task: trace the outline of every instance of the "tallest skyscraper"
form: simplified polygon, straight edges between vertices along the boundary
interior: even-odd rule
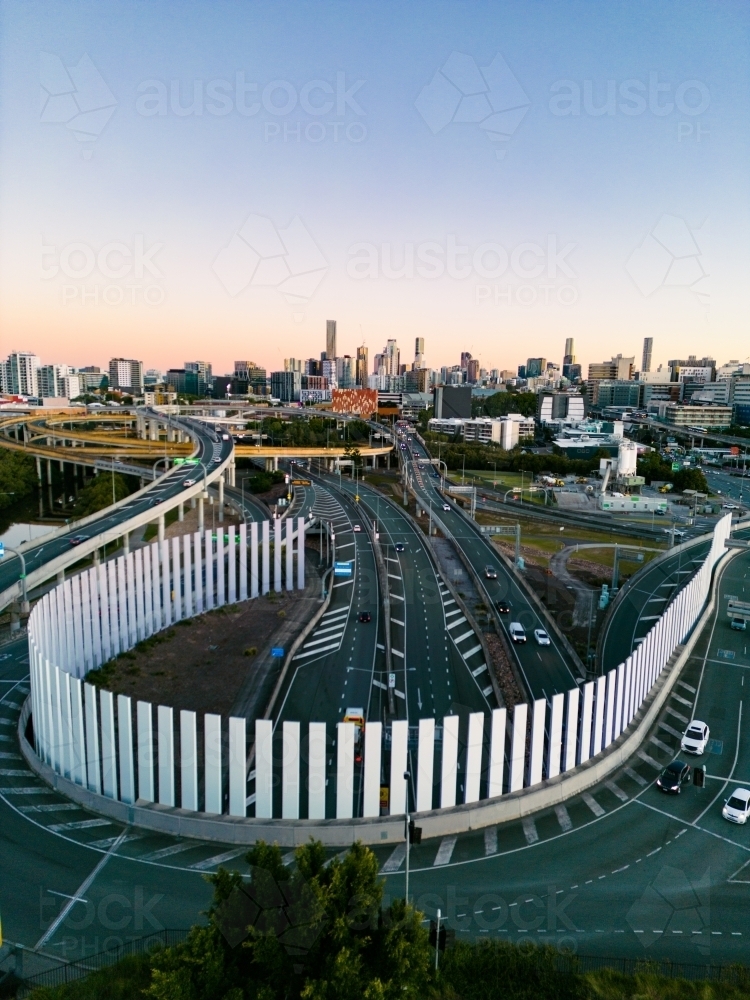
[[[326,320],[326,356],[327,360],[332,360],[336,358],[336,320]]]

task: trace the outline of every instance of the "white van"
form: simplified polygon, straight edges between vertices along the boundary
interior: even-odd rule
[[[511,622],[509,628],[509,633],[514,643],[525,643],[527,638],[523,626],[518,622]]]

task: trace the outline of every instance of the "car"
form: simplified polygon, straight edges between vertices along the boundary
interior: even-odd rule
[[[398,552],[404,552],[406,548],[404,543],[402,542],[399,542],[395,543],[395,551]]]
[[[188,479],[184,481],[183,480],[182,486],[186,488],[195,485],[196,481],[193,479]]]
[[[507,600],[501,599],[496,602],[496,607],[498,612],[502,614],[508,614],[511,609],[511,605]]]
[[[223,441],[227,441],[230,440],[230,437],[228,433],[222,433],[222,435],[221,436]]]
[[[722,505],[722,509],[731,510],[735,510],[737,509],[737,505],[732,503],[725,503]]]
[[[730,623],[730,627],[734,630],[745,631],[747,626],[745,618],[737,617],[733,617]]]
[[[219,456],[218,456],[213,459],[213,464],[220,464],[222,461],[221,457]]]
[[[70,546],[78,546],[83,542],[87,540],[87,536],[75,535],[77,536],[72,536],[69,540]]]
[[[710,734],[708,725],[698,720],[693,720],[688,727],[681,740],[681,751],[699,755],[704,754]]]
[[[445,503],[444,503],[442,507],[443,510],[445,511],[449,511],[451,510],[451,506],[449,504]]]
[[[360,611],[358,617],[358,621],[361,623],[368,623],[372,621],[372,616],[370,612],[366,611]]]
[[[356,534],[357,533],[361,532],[361,525],[359,524],[354,524],[353,526],[353,530]]]
[[[535,639],[538,645],[543,646],[547,646],[551,644],[550,638],[547,632],[543,629],[534,629],[534,635]]]
[[[674,760],[666,767],[656,782],[657,788],[666,793],[675,794],[679,794],[682,786],[690,781],[691,767],[680,760]]]
[[[484,570],[484,574],[487,579],[497,579],[498,576],[497,571],[492,565],[486,565]]]
[[[514,643],[525,643],[527,638],[522,625],[518,622],[511,622],[509,628],[509,633]]]
[[[727,820],[742,825],[746,824],[750,810],[750,790],[743,788],[736,788],[728,800],[726,800],[722,810],[722,816]]]

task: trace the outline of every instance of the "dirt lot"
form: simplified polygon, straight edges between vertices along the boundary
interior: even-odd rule
[[[283,660],[270,657],[271,646],[277,643],[286,650],[318,607],[319,581],[314,553],[307,547],[308,584],[307,591],[275,594],[218,609],[181,622],[141,643],[87,676],[89,682],[132,698],[203,713],[261,715]]]

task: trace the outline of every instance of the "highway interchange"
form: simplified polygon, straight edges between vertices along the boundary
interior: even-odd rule
[[[723,572],[716,614],[698,644],[646,745],[613,779],[558,807],[518,822],[425,843],[413,849],[411,895],[428,916],[439,906],[459,935],[554,940],[563,948],[589,954],[641,954],[697,961],[736,961],[742,959],[750,927],[745,898],[750,879],[750,841],[746,828],[728,825],[719,814],[732,782],[750,783],[750,756],[743,721],[745,678],[750,667],[747,634],[730,631],[725,612],[727,596],[750,599],[750,553],[739,552]],[[243,849],[146,833],[90,815],[52,791],[34,776],[20,756],[14,730],[28,688],[28,656],[24,639],[0,648],[0,863],[5,876],[0,887],[0,906],[6,938],[49,955],[77,957],[160,927],[183,928],[199,918],[211,895],[201,875],[222,864],[244,870]],[[362,483],[355,503],[353,483],[317,475],[296,501],[292,513],[319,516],[335,524],[338,559],[355,559],[352,583],[332,591],[328,626],[321,620],[293,676],[277,717],[338,722],[345,707],[364,706],[370,718],[383,718],[385,666],[381,601],[368,518],[377,523],[382,549],[388,560],[391,594],[405,597],[401,618],[397,599],[391,603],[392,649],[405,653],[401,667],[395,656],[398,716],[416,724],[418,717],[491,707],[446,626],[446,595],[421,532],[397,505]],[[640,634],[652,596],[670,592],[701,547],[671,552],[661,565],[647,568],[630,591],[632,611],[625,611],[602,646],[605,666]],[[679,797],[667,798],[653,787],[659,768],[674,757],[687,721],[695,715],[711,726],[707,789],[687,787]],[[491,557],[492,547],[454,506],[447,512],[428,467],[418,467],[419,447],[409,455],[416,495],[440,518],[480,574]],[[565,653],[555,645],[541,650],[530,644],[519,649],[521,669],[533,694],[544,697],[577,683]],[[498,580],[482,580],[488,599],[509,598],[519,615],[539,616],[537,608],[497,557]],[[389,894],[403,894],[403,856],[386,847],[377,851]],[[361,610],[371,611],[371,623],[357,621]]]

